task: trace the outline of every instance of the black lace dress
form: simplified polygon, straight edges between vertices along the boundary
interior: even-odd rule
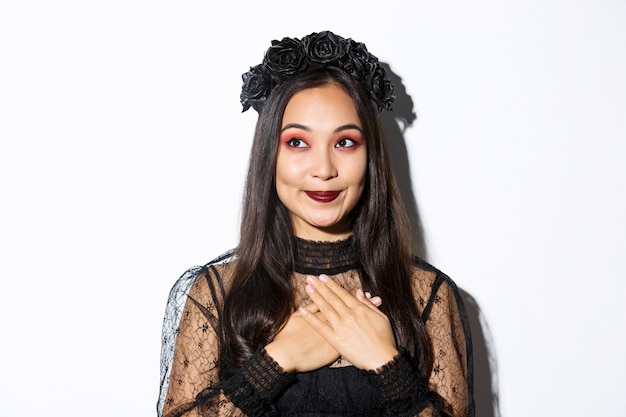
[[[224,295],[228,289],[233,266],[236,261],[230,251],[206,265],[190,269],[177,280],[169,295],[164,321],[162,339],[160,392],[157,408],[159,416],[453,416],[473,416],[471,344],[465,310],[456,287],[451,279],[424,261],[416,260],[414,266],[414,292],[432,347],[434,362],[429,375],[419,375],[412,366],[407,356],[402,353],[376,372],[359,370],[341,358],[331,365],[312,372],[288,374],[261,349],[239,368],[233,368],[226,363],[220,363],[217,352],[221,330],[221,308]],[[338,242],[313,242],[296,239],[296,266],[293,277],[300,303],[307,304],[304,276],[326,274],[352,293],[361,286],[351,239]]]

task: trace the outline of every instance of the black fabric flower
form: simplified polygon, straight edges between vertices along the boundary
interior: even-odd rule
[[[349,74],[359,80],[363,80],[368,71],[372,69],[371,64],[378,61],[376,57],[368,52],[366,46],[362,43],[349,40],[347,52],[340,60],[340,66]]]
[[[243,83],[240,99],[243,106],[243,111],[245,111],[252,107],[258,112],[262,109],[263,105],[273,86],[270,73],[263,70],[262,65],[257,65],[242,75]]]
[[[304,38],[304,40],[309,58],[312,62],[322,64],[331,64],[340,60],[345,54],[347,50],[348,42],[340,36],[328,31],[318,33],[314,33]]]
[[[274,40],[264,56],[263,62],[242,75],[243,83],[240,99],[244,112],[251,107],[260,113],[268,96],[274,88],[294,75],[312,70],[331,66],[342,70],[357,80],[370,95],[380,111],[384,109],[390,110],[394,98],[392,85],[383,68],[378,62],[378,58],[367,51],[366,45],[350,39],[346,39],[329,31],[325,31],[305,36],[301,39],[284,37],[281,41]]]
[[[272,41],[272,45],[266,52],[263,62],[263,66],[272,74],[279,77],[292,75],[302,71],[307,66],[306,53],[303,44],[300,40],[291,38],[283,38],[280,42],[276,40]]]
[[[380,64],[376,63],[372,72],[371,71],[370,92],[371,98],[377,103],[379,110],[391,108],[391,104],[395,98],[393,94],[394,90],[394,86],[388,78],[384,69]]]

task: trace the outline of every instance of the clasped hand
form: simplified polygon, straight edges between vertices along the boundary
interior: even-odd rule
[[[325,275],[318,277],[308,276],[306,290],[313,303],[293,313],[271,343],[266,346],[267,353],[272,357],[288,372],[304,372],[318,369],[332,363],[342,356],[357,368],[368,370],[375,369],[390,361],[398,352],[396,348],[392,329],[388,317],[377,308],[382,301],[377,297],[371,298],[360,289],[353,295]]]

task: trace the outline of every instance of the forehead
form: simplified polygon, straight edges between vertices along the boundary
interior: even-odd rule
[[[283,115],[282,126],[290,123],[313,124],[334,124],[338,125],[350,123],[351,124],[361,125],[357,112],[356,107],[352,99],[341,86],[334,84],[328,84],[323,86],[304,89],[298,92],[292,96],[287,105]]]

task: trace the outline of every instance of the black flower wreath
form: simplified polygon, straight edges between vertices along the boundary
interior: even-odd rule
[[[365,45],[350,39],[346,39],[329,31],[324,31],[305,36],[301,39],[284,37],[281,41],[274,40],[266,52],[262,63],[253,67],[247,72],[242,75],[243,83],[240,99],[244,112],[251,107],[260,113],[268,96],[275,87],[296,74],[311,70],[329,66],[335,67],[344,71],[358,81],[369,93],[372,100],[376,103],[379,111],[391,109],[391,104],[395,98],[393,86],[384,69],[380,64],[377,57],[368,52]]]

